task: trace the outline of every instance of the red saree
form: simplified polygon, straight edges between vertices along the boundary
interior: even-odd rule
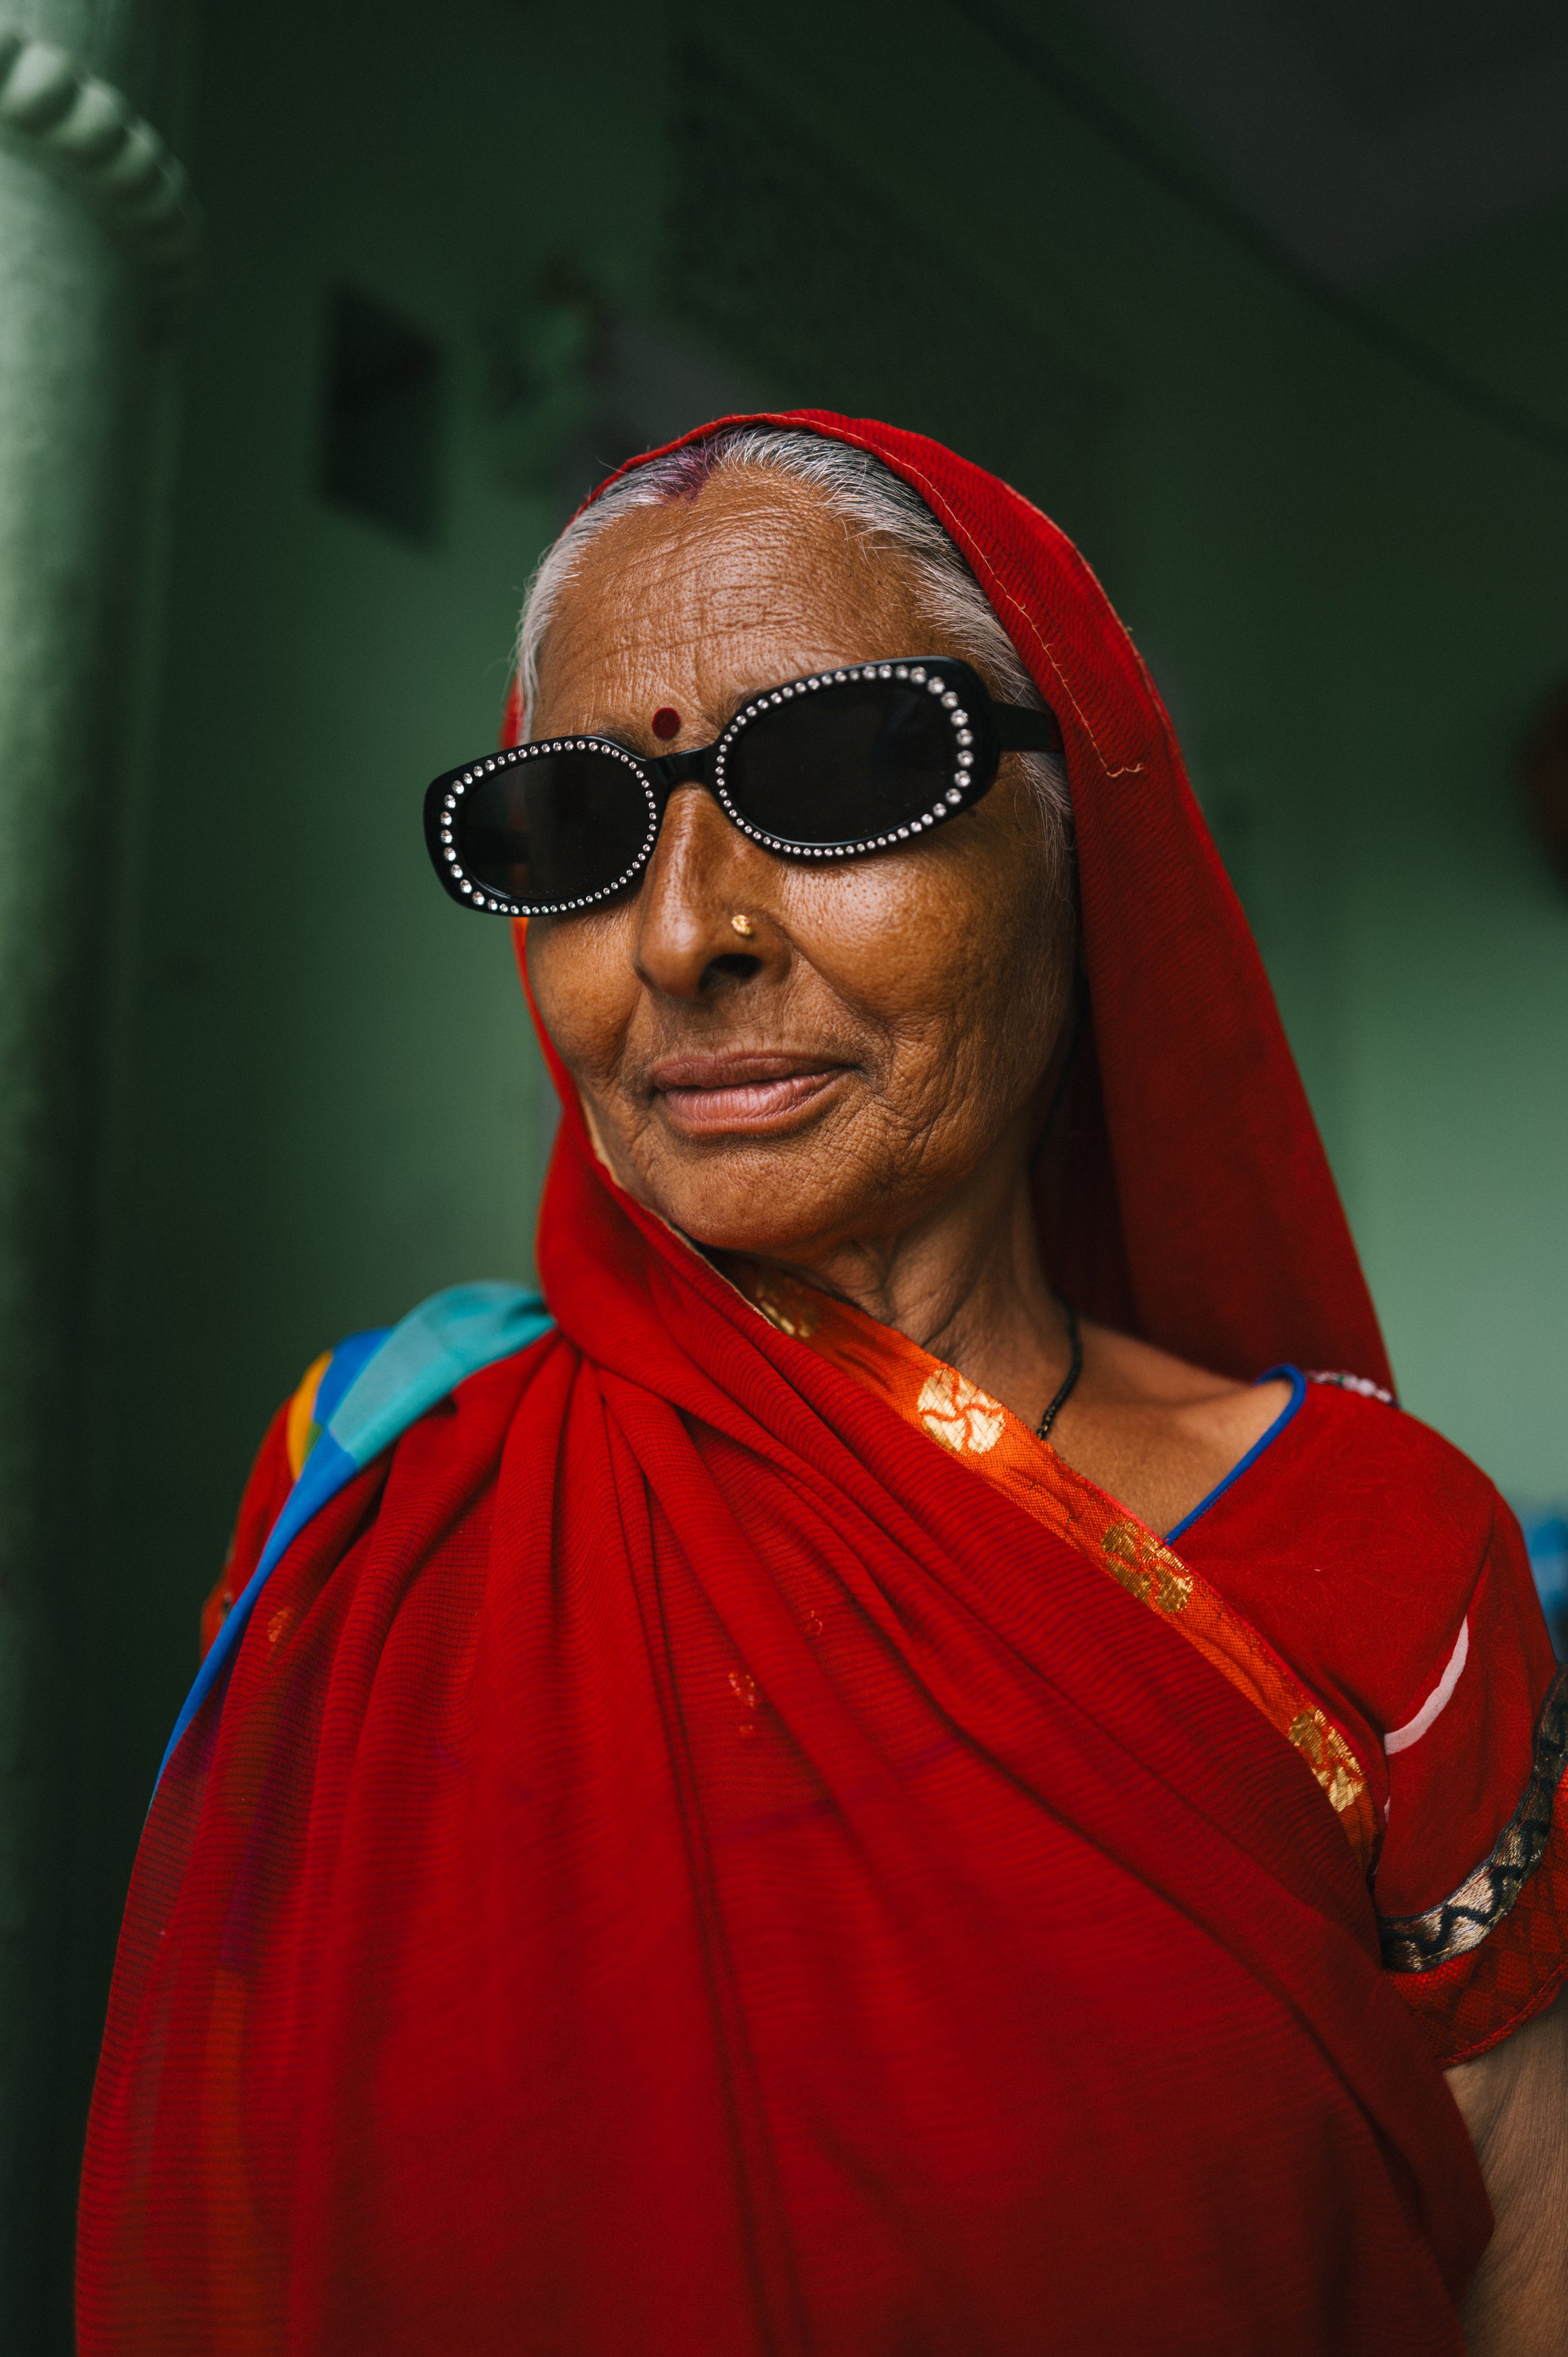
[[[127,1912],[84,2169],[79,2302],[83,2357],[560,2352],[560,2357],[1022,2357],[1025,2352],[1459,2352],[1455,2302],[1488,2231],[1478,2171],[1419,2023],[1382,1970],[1364,1866],[1313,1762],[1167,1617],[799,1336],[783,1330],[606,1178],[568,1089],[537,1252],[556,1334],[468,1379],[330,1501],[282,1556],[221,1694],[190,1723],[150,1814]],[[876,449],[919,488],[961,543],[1065,726],[1078,823],[1093,1041],[1041,1214],[1058,1280],[1080,1307],[1221,1369],[1250,1373],[1285,1358],[1387,1380],[1373,1315],[1267,988],[1138,660],[1076,553],[1006,487],[912,436],[812,419]],[[290,1481],[280,1416],[242,1509],[237,1576],[255,1560]],[[1411,1473],[1402,1528],[1466,1596],[1477,1569]],[[1392,1721],[1350,1681],[1329,1712],[1365,1755]],[[1546,1669],[1525,1637],[1517,1684],[1536,1706]],[[1351,1454],[1374,1483],[1381,1442],[1362,1417]],[[1384,1766],[1361,1757],[1380,1813],[1388,1817]]]

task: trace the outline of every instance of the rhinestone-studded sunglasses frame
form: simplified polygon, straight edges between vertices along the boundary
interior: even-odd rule
[[[644,759],[607,738],[586,736],[553,737],[505,749],[439,776],[426,791],[424,811],[427,845],[439,879],[458,905],[509,917],[575,913],[613,899],[629,887],[650,859],[669,795],[682,782],[706,785],[737,830],[769,851],[796,859],[843,860],[900,845],[937,827],[975,804],[993,783],[1004,749],[1036,749],[1060,756],[1060,737],[1054,716],[1047,710],[995,704],[972,667],[952,659],[927,657],[864,663],[824,671],[763,691],[742,707],[714,743],[686,753]],[[737,739],[769,711],[799,696],[864,680],[919,685],[938,701],[951,726],[953,741],[950,781],[929,807],[897,827],[841,843],[819,845],[795,841],[756,826],[735,804],[725,783],[727,760]],[[521,902],[496,893],[465,875],[455,844],[456,822],[466,791],[500,770],[548,754],[592,751],[622,761],[633,775],[648,803],[648,831],[637,856],[619,876],[590,893],[568,899]]]

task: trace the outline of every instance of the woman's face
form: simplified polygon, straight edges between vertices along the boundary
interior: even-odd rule
[[[1056,891],[1041,818],[1015,759],[1005,759],[992,791],[959,820],[899,850],[834,863],[791,863],[747,840],[701,786],[676,790],[639,890],[600,909],[530,923],[529,975],[545,1027],[577,1084],[606,1158],[627,1190],[703,1245],[787,1259],[907,1232],[998,1154],[1021,1156],[1067,997],[1070,919]],[[603,733],[651,755],[709,743],[756,691],[813,672],[872,659],[958,652],[920,615],[906,565],[883,548],[865,555],[809,488],[758,470],[714,478],[693,505],[633,511],[594,542],[548,632],[530,734]],[[679,734],[660,740],[650,723],[661,709],[680,715]]]

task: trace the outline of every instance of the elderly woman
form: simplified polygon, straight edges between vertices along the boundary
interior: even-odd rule
[[[1060,533],[1008,488],[914,435],[809,414],[711,427],[612,480],[550,552],[529,598],[507,749],[438,779],[426,808],[436,872],[463,904],[510,918],[564,1114],[538,1230],[542,1300],[467,1286],[318,1361],[264,1442],[145,1837],[124,1934],[85,2167],[80,2326],[86,2356],[378,2352],[378,2357],[1022,2357],[1029,2352],[1432,2352],[1568,2346],[1563,1975],[1568,1968],[1567,1712],[1515,1524],[1483,1476],[1393,1405],[1375,1318],[1258,960],[1193,804],[1160,703],[1091,576]]]

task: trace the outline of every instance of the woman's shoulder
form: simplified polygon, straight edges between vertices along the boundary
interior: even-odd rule
[[[245,1487],[224,1567],[201,1612],[201,1649],[205,1659],[252,1580],[279,1558],[285,1547],[343,1487],[461,1386],[527,1349],[553,1330],[553,1320],[538,1293],[511,1282],[489,1281],[447,1287],[422,1301],[395,1325],[360,1330],[317,1357],[273,1419]]]
[[[1348,1523],[1369,1516],[1386,1534],[1393,1524],[1484,1547],[1495,1517],[1508,1511],[1491,1480],[1459,1447],[1400,1406],[1390,1391],[1357,1372],[1276,1366],[1248,1381],[1221,1376],[1139,1340],[1102,1328],[1090,1328],[1101,1383],[1124,1403],[1168,1416],[1173,1428],[1201,1436],[1235,1465],[1262,1442],[1268,1443],[1248,1468],[1249,1480],[1226,1492],[1229,1512],[1327,1517],[1341,1533]]]
[[[1288,1404],[1244,1472],[1201,1509],[1176,1542],[1182,1551],[1248,1564],[1247,1584],[1300,1585],[1337,1591],[1340,1620],[1394,1615],[1412,1631],[1424,1620],[1444,1628],[1465,1613],[1466,1599],[1497,1549],[1524,1555],[1516,1520],[1490,1477],[1454,1442],[1398,1405],[1389,1393],[1354,1373],[1291,1368],[1283,1371],[1292,1391]]]
[[[1518,1523],[1490,1479],[1459,1448],[1364,1381],[1315,1371],[1294,1374],[1295,1407],[1276,1437],[1244,1474],[1196,1516],[1174,1541],[1183,1558],[1220,1589],[1325,1697],[1345,1697],[1380,1739],[1410,1722],[1476,1641],[1491,1677],[1538,1686],[1550,1668],[1550,1649]]]
[[[1491,1478],[1463,1449],[1365,1378],[1335,1371],[1301,1371],[1301,1407],[1291,1449],[1281,1453],[1280,1474],[1304,1492],[1322,1495],[1340,1523],[1366,1521],[1388,1535],[1424,1534],[1444,1547],[1471,1548],[1477,1562],[1497,1520],[1510,1513]]]

